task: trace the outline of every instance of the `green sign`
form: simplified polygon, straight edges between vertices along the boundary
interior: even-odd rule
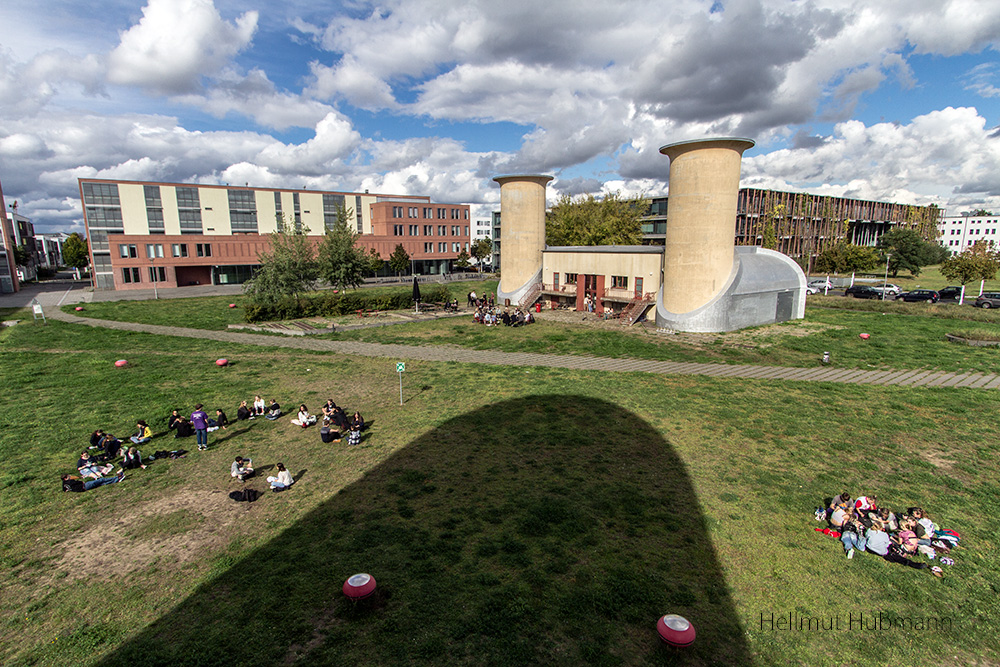
[[[397,362],[396,367],[396,371],[399,373],[403,373],[405,370],[405,363],[403,362]]]

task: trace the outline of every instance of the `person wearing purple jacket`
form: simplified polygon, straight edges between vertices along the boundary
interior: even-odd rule
[[[197,444],[199,450],[208,450],[207,439],[208,415],[202,409],[203,405],[199,403],[195,406],[195,410],[191,415],[190,420],[196,434]]]

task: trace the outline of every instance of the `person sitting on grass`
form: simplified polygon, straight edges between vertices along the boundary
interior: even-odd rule
[[[83,492],[102,485],[120,482],[124,479],[124,471],[120,470],[116,476],[112,477],[103,477],[87,480],[82,479],[79,477],[67,474],[62,475],[62,490],[65,492]]]
[[[359,445],[361,440],[361,423],[355,420],[352,420],[348,437],[348,445],[353,446]]]
[[[175,438],[180,438],[189,437],[194,434],[194,430],[190,422],[183,415],[179,415],[177,420],[175,420],[174,428],[175,432]]]
[[[854,556],[855,550],[864,551],[866,547],[865,527],[858,517],[851,516],[845,521],[841,528],[842,533],[841,538],[847,558],[851,560]]]
[[[250,410],[245,399],[240,404],[237,411],[237,417],[238,421],[253,419],[253,415]]]
[[[264,415],[265,411],[265,402],[263,398],[259,395],[255,395],[253,403],[252,414],[255,416],[260,416]]]
[[[134,469],[139,468],[144,469],[148,466],[142,463],[142,459],[141,452],[134,446],[132,446],[125,452],[122,464],[123,469]]]
[[[173,409],[170,416],[168,418],[168,430],[175,430],[177,427],[178,421],[183,418],[180,414],[179,410]]]
[[[134,444],[144,444],[152,439],[152,431],[144,420],[138,420],[137,425],[138,432],[135,435],[131,436],[130,441]]]
[[[845,492],[834,498],[829,507],[827,514],[832,527],[840,527],[848,514],[852,511],[854,506],[849,493]]]
[[[97,429],[91,434],[90,439],[90,449],[99,449],[100,444],[104,437],[104,433],[102,429]]]
[[[294,481],[291,475],[286,469],[283,463],[280,462],[276,464],[278,472],[276,476],[267,476],[266,481],[270,484],[270,488],[274,491],[280,491],[289,487],[294,483]]]
[[[248,478],[253,476],[254,472],[251,459],[245,459],[241,456],[236,456],[234,461],[231,466],[231,476],[242,482]]]
[[[356,411],[353,416],[351,421],[353,426],[354,422],[358,424],[359,431],[363,431],[365,428],[365,421],[359,411]]]
[[[117,457],[121,449],[121,443],[116,437],[109,433],[105,433],[98,446],[98,449],[102,451],[101,458],[103,460],[109,460]]]
[[[317,421],[317,417],[309,413],[305,404],[300,404],[297,417],[291,420],[292,423],[301,427],[305,428],[316,423]]]
[[[265,416],[266,419],[273,421],[278,419],[282,414],[280,406],[275,399],[272,398],[270,401],[267,414]]]
[[[212,432],[220,429],[227,430],[228,420],[226,414],[220,409],[216,409],[216,418],[209,420],[209,426],[208,431]]]
[[[91,458],[89,452],[84,450],[78,460],[77,465],[78,472],[84,477],[96,479],[108,474],[115,468],[113,464],[103,465]]]

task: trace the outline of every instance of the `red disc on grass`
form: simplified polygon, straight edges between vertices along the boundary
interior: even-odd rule
[[[229,308],[236,308],[236,304],[234,303],[230,303],[229,306]]]
[[[123,367],[127,366],[128,363],[126,359],[122,359],[115,361],[114,364],[117,367]]]
[[[686,619],[680,616],[672,614],[668,614],[660,618],[657,623],[657,631],[660,637],[665,643],[678,647],[682,647],[691,645],[695,639],[696,633],[693,625]]]
[[[866,333],[862,333],[858,335],[861,339],[865,340],[869,339],[870,335],[871,334]]]
[[[371,575],[364,573],[359,573],[348,578],[343,585],[343,592],[346,597],[356,600],[367,597],[374,593],[376,586],[376,580]]]
[[[217,366],[221,366],[220,367],[228,365],[228,359],[222,358],[221,358],[215,362]]]
[[[85,309],[81,306],[74,307],[76,311],[81,311]]]

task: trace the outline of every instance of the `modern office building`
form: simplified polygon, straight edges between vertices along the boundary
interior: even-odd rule
[[[80,179],[79,183],[91,256],[94,289],[128,289],[158,287],[179,287],[198,284],[240,284],[250,278],[261,253],[271,249],[269,234],[278,230],[279,219],[287,230],[305,231],[318,245],[327,228],[336,223],[340,208],[352,212],[351,222],[359,236],[358,245],[365,249],[374,248],[385,261],[400,243],[411,258],[411,270],[417,274],[447,274],[460,251],[470,249],[469,205],[432,203],[430,197],[212,185]]]
[[[977,215],[967,211],[956,215],[945,215],[938,221],[938,229],[940,233],[939,241],[952,255],[960,253],[972,246],[978,241],[985,240],[995,249],[1000,243],[1000,215]]]
[[[62,247],[69,235],[69,234],[62,232],[55,234],[35,234],[36,247],[41,267],[54,270],[58,267],[63,265],[62,252]]]

